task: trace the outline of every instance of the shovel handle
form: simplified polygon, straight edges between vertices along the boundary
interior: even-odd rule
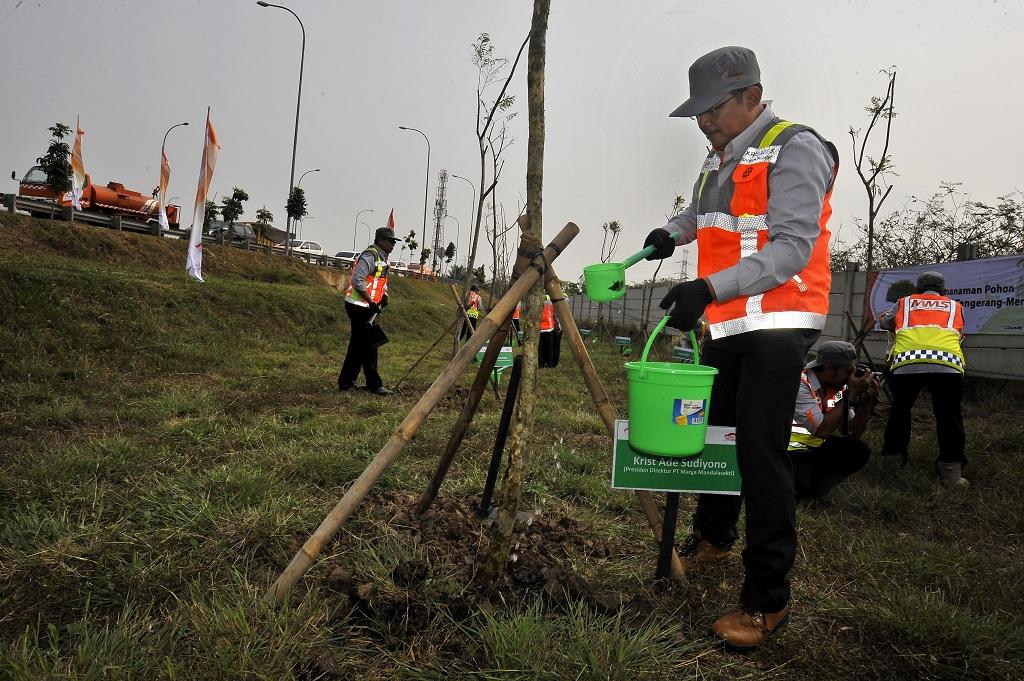
[[[628,268],[652,254],[653,254],[655,249],[654,245],[646,247],[623,261],[624,268]],[[680,235],[677,233],[670,233],[674,240],[678,239]]]

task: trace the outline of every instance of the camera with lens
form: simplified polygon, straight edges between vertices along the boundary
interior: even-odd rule
[[[872,374],[881,381],[884,372],[873,372],[870,366],[866,365],[867,364],[858,363],[853,374],[857,377],[861,377],[867,374]]]

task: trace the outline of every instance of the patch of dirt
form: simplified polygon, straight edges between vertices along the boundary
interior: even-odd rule
[[[472,584],[480,554],[488,547],[486,519],[477,515],[476,499],[439,498],[422,516],[416,516],[413,511],[417,499],[416,495],[393,491],[383,491],[368,499],[367,506],[374,509],[374,515],[385,519],[389,529],[425,551],[424,560],[403,560],[391,569],[391,582],[405,594],[384,601],[375,583],[358,583],[354,566],[338,565],[329,574],[325,585],[339,593],[347,594],[352,609],[348,616],[375,621],[389,644],[408,639],[428,627],[435,610],[443,606],[456,621],[469,616],[484,597],[472,588],[451,597],[428,592],[433,565],[454,564],[461,569],[465,585]],[[587,527],[570,518],[522,513],[516,527],[507,578],[499,592],[511,601],[518,600],[526,592],[542,593],[555,607],[568,608],[572,603],[582,601],[599,612],[611,614],[626,606],[640,614],[649,610],[640,598],[604,590],[573,570],[570,563],[587,559],[605,559],[625,552],[626,547],[595,537]]]

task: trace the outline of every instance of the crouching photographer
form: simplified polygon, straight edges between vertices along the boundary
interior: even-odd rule
[[[797,399],[789,447],[789,455],[793,465],[797,500],[826,501],[828,494],[845,479],[865,466],[870,457],[870,447],[860,439],[867,427],[872,407],[877,400],[881,387],[879,380],[867,367],[857,365],[854,345],[844,341],[827,341],[819,346],[816,358],[804,367]]]

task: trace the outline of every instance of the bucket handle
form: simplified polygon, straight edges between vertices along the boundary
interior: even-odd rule
[[[657,336],[665,326],[670,317],[666,314],[657,325],[651,334],[645,346],[641,357],[640,366],[640,373],[641,377],[646,376],[646,361],[650,350]],[[694,332],[691,329],[689,336],[694,355],[694,365],[700,365],[700,357],[698,345]]]

